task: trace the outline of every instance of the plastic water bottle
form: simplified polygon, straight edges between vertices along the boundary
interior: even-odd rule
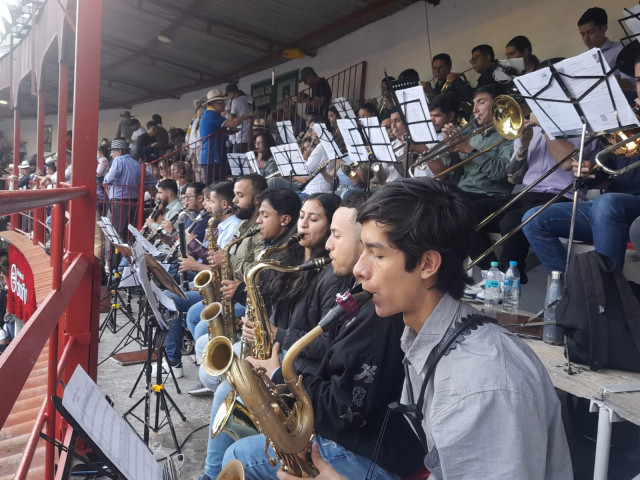
[[[545,305],[546,307],[555,300],[561,298],[562,294],[562,272],[558,271],[553,271],[551,277],[551,283],[546,294]],[[543,339],[546,343],[554,345],[564,345],[564,336],[561,328],[554,324],[555,325],[543,325]],[[544,314],[544,321],[546,321],[556,322],[556,306],[554,305],[546,310]]]
[[[484,308],[487,310],[492,310],[496,309],[499,303],[501,277],[501,273],[498,268],[498,262],[491,262],[491,267],[486,276],[484,292]]]
[[[520,295],[520,276],[516,261],[509,261],[509,267],[505,275],[503,283],[503,312],[518,314],[519,299]]]

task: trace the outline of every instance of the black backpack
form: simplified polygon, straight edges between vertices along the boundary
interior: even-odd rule
[[[570,263],[566,275],[563,296],[556,309],[556,319],[558,326],[562,327],[566,336],[568,357],[570,361],[588,365],[593,371],[605,368],[611,368],[629,371],[640,372],[640,302],[634,291],[639,285],[627,281],[622,272],[609,257],[591,251],[574,256]]]

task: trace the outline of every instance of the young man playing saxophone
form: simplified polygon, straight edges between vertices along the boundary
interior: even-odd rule
[[[329,332],[329,343],[326,353],[319,363],[306,361],[298,373],[302,375],[302,382],[311,400],[314,415],[315,439],[324,457],[339,472],[358,478],[378,479],[389,479],[416,471],[423,455],[417,439],[404,419],[389,423],[377,456],[374,452],[378,434],[383,423],[387,404],[400,394],[403,380],[402,353],[398,344],[403,326],[399,315],[389,319],[381,319],[370,303],[352,320]],[[357,210],[364,200],[364,194],[355,194],[344,201],[333,216],[331,227],[331,235],[326,244],[329,251],[335,275],[352,279],[352,269],[362,251],[360,236],[361,224],[356,222]],[[256,435],[239,440],[226,450],[223,463],[238,458],[245,466],[246,479],[276,478],[277,467],[272,467],[263,452],[265,441],[264,435]],[[255,366],[263,366],[275,383],[283,383],[279,357],[280,346],[276,342],[270,360],[247,359]]]

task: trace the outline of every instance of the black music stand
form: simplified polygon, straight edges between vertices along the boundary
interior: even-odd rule
[[[131,427],[115,412],[110,401],[104,397],[93,380],[86,373],[81,366],[78,365],[65,389],[63,398],[52,396],[52,402],[56,409],[70,425],[64,443],[60,444],[56,443],[62,450],[58,467],[63,473],[55,477],[66,479],[73,475],[107,476],[114,479],[132,478],[153,479],[163,478],[162,469],[146,445],[142,443]],[[91,457],[82,457],[75,452],[76,444],[79,437],[92,449]],[[81,460],[85,465],[80,469],[71,467],[73,458]]]
[[[305,160],[304,159],[297,143],[289,143],[270,147],[274,159],[283,178],[289,177],[290,182],[290,186],[292,186],[294,176],[308,176],[310,173],[307,169]],[[287,174],[287,169],[289,170]]]
[[[628,118],[635,127],[640,126],[636,117],[631,110],[617,82],[611,78],[616,67],[608,69],[600,50],[593,49],[585,53],[515,79],[516,86],[535,114],[544,131],[552,138],[559,137],[566,138],[581,135],[578,164],[578,173],[582,170],[583,155],[586,135],[595,136],[612,131],[616,131],[633,126],[627,123]],[[582,183],[579,174],[574,181],[574,194],[566,263],[566,269],[569,263],[575,230],[578,196]],[[586,71],[588,75],[575,75],[573,70]],[[595,96],[604,97],[603,101],[596,101]],[[597,112],[593,108],[593,104],[597,105]],[[580,132],[576,127],[579,122]]]
[[[170,306],[171,300],[164,296],[159,288],[150,282],[149,275],[152,271],[164,270],[149,254],[145,255],[140,245],[136,245],[132,251],[134,263],[137,267],[138,278],[147,298],[147,303],[152,313],[148,315],[147,334],[148,345],[147,352],[147,359],[129,396],[131,397],[144,372],[146,377],[146,384],[145,393],[123,416],[124,420],[131,425],[128,419],[129,414],[143,424],[143,442],[148,445],[150,428],[156,433],[165,426],[169,426],[170,432],[177,452],[182,453],[175,431],[171,417],[171,410],[175,410],[184,422],[186,418],[166,390],[162,377],[162,361],[168,330],[168,325],[157,302]],[[173,291],[178,288],[170,277],[161,274],[160,278],[156,277],[155,281],[166,281],[171,280],[165,287]],[[150,419],[151,396],[152,391],[156,399],[154,421],[152,426]],[[152,382],[152,366],[154,346],[156,351],[156,375],[155,382]],[[144,417],[142,418],[134,414],[134,410],[144,401]],[[169,363],[169,369],[178,393],[181,393],[176,379]],[[164,410],[164,419],[160,418],[160,410]],[[154,267],[147,269],[147,260]]]
[[[333,99],[332,103],[338,111],[340,118],[345,119],[358,119],[351,105],[347,99],[343,97],[339,97],[334,99]]]
[[[338,119],[337,123],[347,147],[351,163],[367,163],[370,172],[372,164],[378,161],[375,154],[374,149],[368,134],[359,121],[352,119]],[[370,189],[370,174],[367,174],[367,180],[364,189],[367,193]],[[383,143],[389,148],[391,148],[389,142]],[[394,152],[391,149],[391,154]]]
[[[325,125],[316,122],[313,126],[314,131],[315,131],[322,146],[323,147],[328,158],[336,160],[345,156],[340,150],[335,142],[331,133],[326,127]],[[332,193],[335,193],[336,185],[337,165],[334,165],[333,174],[332,189]],[[329,163],[331,163],[331,159]]]
[[[276,124],[282,143],[285,144],[297,143],[292,124],[290,120],[280,121],[276,122]]]
[[[227,153],[227,155],[232,177],[237,177],[245,175],[252,173],[248,159],[248,155],[245,153]]]

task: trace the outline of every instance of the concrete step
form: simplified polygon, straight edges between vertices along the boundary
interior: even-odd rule
[[[20,411],[12,412],[7,419],[0,433],[6,429],[23,423],[29,423],[33,424],[36,417],[39,412],[41,405],[41,403],[38,407]]]
[[[44,478],[45,447],[44,442],[40,442],[34,453],[34,456],[29,469],[29,474],[28,478],[32,478],[40,480]],[[0,465],[0,479],[5,478],[12,479],[22,459],[24,447],[23,450],[15,454],[4,456]],[[42,476],[35,476],[35,470],[40,468],[42,468]]]

